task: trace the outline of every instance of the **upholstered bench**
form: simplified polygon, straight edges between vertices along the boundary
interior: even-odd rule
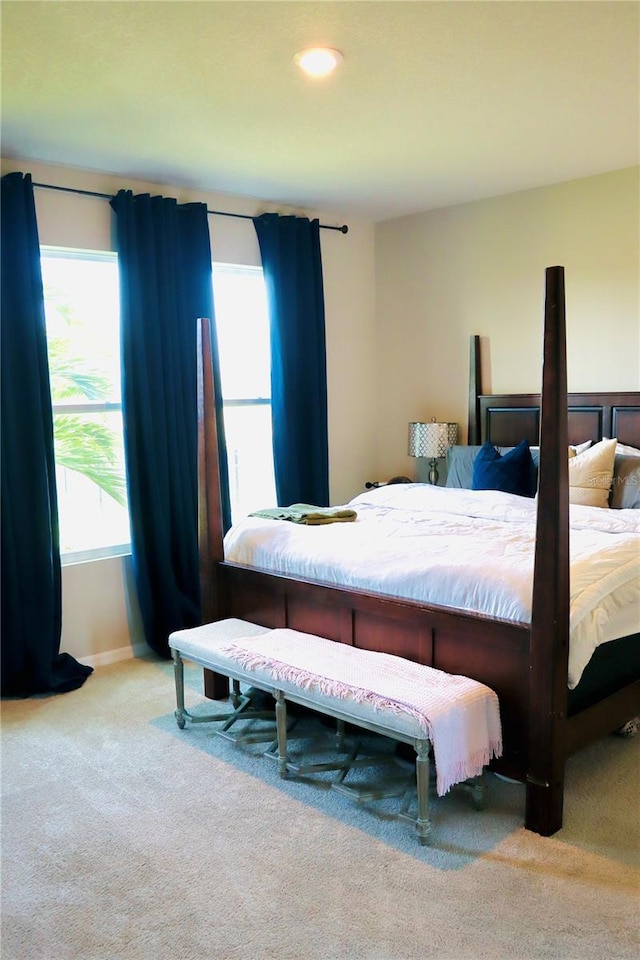
[[[245,620],[229,618],[172,633],[168,639],[173,658],[177,708],[174,715],[179,728],[184,729],[186,723],[219,723],[223,725],[216,732],[221,736],[235,742],[273,742],[274,732],[258,733],[239,733],[232,729],[238,720],[261,720],[274,718],[274,710],[268,711],[253,708],[251,697],[240,692],[240,681],[244,676],[231,676],[229,659],[219,651],[235,639],[263,634],[267,629]],[[193,714],[185,708],[183,658],[232,678],[231,698],[233,709],[227,712],[220,711],[207,714]]]
[[[405,815],[415,825],[419,841],[425,845],[430,834],[429,803],[430,751],[435,754],[437,793],[444,794],[455,783],[472,782],[475,806],[482,806],[482,770],[493,756],[499,756],[502,748],[498,700],[493,690],[466,677],[455,677],[399,657],[356,648],[290,629],[268,630],[241,620],[225,620],[190,630],[175,632],[169,639],[175,666],[178,726],[184,727],[186,720],[220,720],[220,714],[195,718],[185,710],[182,665],[183,657],[229,677],[234,681],[234,695],[239,699],[239,682],[274,694],[278,749],[269,751],[276,760],[281,777],[300,772],[301,767],[290,760],[287,753],[287,700],[336,719],[339,724],[350,724],[413,746],[416,756],[417,816]],[[339,787],[343,784],[345,773],[355,761],[354,757],[331,764],[309,765],[321,769],[340,769]],[[228,718],[237,717],[238,707]]]

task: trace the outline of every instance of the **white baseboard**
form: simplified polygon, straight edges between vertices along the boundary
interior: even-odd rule
[[[146,643],[140,643],[88,656],[77,657],[78,660],[84,664],[95,668],[134,658],[149,653],[150,649]]]

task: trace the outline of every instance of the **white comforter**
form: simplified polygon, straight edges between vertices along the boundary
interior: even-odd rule
[[[284,521],[248,517],[232,527],[225,539],[225,559],[267,570],[480,613],[526,623],[530,622],[536,502],[528,499],[491,491],[472,491],[435,487],[425,483],[385,486],[357,496],[347,505],[357,511],[357,521],[310,526]],[[572,505],[570,509],[571,543],[571,574],[569,688],[575,687],[597,644],[640,630],[640,511],[607,509]]]

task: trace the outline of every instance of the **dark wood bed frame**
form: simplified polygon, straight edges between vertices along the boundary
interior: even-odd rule
[[[551,266],[546,272],[544,347],[542,395],[483,395],[480,390],[478,337],[472,337],[468,442],[512,446],[524,437],[541,446],[531,625],[307,580],[302,580],[224,561],[213,381],[210,353],[210,322],[201,321],[199,350],[200,532],[203,623],[224,617],[238,617],[269,627],[289,627],[360,647],[399,655],[447,672],[468,675],[494,688],[500,699],[505,754],[491,768],[526,784],[525,827],[547,837],[562,827],[565,759],[586,744],[609,733],[640,712],[640,677],[575,715],[568,716],[569,565],[568,444],[617,436],[620,442],[640,448],[640,393],[567,394],[565,333],[564,268]],[[227,696],[228,680],[205,671],[205,694],[213,699]]]

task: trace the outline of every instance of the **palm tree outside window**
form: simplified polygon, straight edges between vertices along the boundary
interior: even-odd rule
[[[51,389],[54,420],[54,442],[62,563],[130,552],[130,539],[125,477],[121,401],[118,269],[116,255],[42,247],[41,252]]]

